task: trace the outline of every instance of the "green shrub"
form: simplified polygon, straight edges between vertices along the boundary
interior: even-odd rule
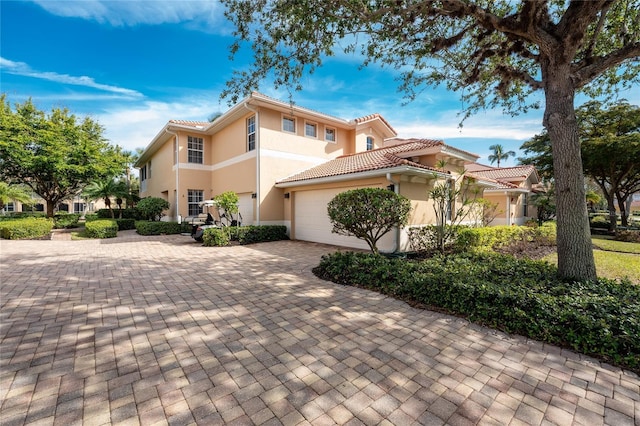
[[[80,214],[62,212],[54,213],[54,228],[58,229],[69,228],[74,228],[78,226],[78,222],[80,217]]]
[[[118,225],[118,230],[122,231],[125,230],[130,230],[135,229],[135,219],[115,219],[115,220]]]
[[[117,236],[118,226],[117,222],[115,220],[103,219],[91,221],[85,224],[85,235],[89,238],[97,238],[101,239],[108,238],[112,238]]]
[[[135,228],[138,234],[143,235],[159,235],[180,234],[184,229],[183,224],[179,224],[178,222],[145,221],[144,221],[135,221]]]
[[[456,239],[455,246],[458,251],[463,251],[471,249],[492,249],[506,247],[521,242],[532,242],[541,245],[554,245],[556,240],[556,226],[554,222],[548,222],[540,226],[498,226],[478,228],[470,228],[466,227],[459,230]]]
[[[446,250],[450,249],[454,244],[460,231],[467,228],[466,226],[454,225],[449,225],[446,233],[439,238],[438,236],[440,232],[437,225],[425,225],[427,226],[413,227],[408,228],[409,243],[413,251],[421,253],[433,253],[441,249],[440,244],[442,244]],[[441,242],[438,240],[442,238]]]
[[[606,216],[600,215],[596,215],[590,218],[590,227],[600,229],[609,229],[610,224],[610,220],[608,215]]]
[[[463,315],[474,321],[506,331],[566,347],[640,372],[640,299],[640,287],[629,282],[600,279],[595,282],[563,282],[557,276],[557,269],[544,262],[518,259],[494,253],[463,253],[446,256],[437,256],[417,263],[399,259],[390,259],[365,253],[339,252],[323,257],[319,266],[313,270],[317,276],[342,284],[364,287],[406,300],[443,309],[458,315]]]
[[[0,220],[12,220],[26,218],[46,218],[46,214],[43,212],[10,212],[0,216]]]
[[[230,241],[228,233],[225,229],[219,228],[208,228],[204,230],[203,239],[204,246],[212,247],[213,246],[228,246]]]
[[[133,208],[129,208],[120,210],[117,208],[113,209],[114,218],[120,218],[120,213],[122,213],[122,219],[132,219],[137,220],[141,219],[141,218],[137,210]],[[109,209],[106,208],[97,210],[95,214],[96,214],[98,218],[107,219],[111,219],[111,213]]]
[[[140,219],[155,221],[160,220],[163,210],[169,209],[170,205],[168,201],[158,197],[145,197],[139,201],[136,207],[137,212]]]
[[[238,241],[241,245],[282,240],[287,240],[288,238],[286,234],[286,226],[282,225],[261,225],[259,226],[252,226],[230,227],[231,240]]]
[[[100,219],[100,218],[97,213],[89,213],[85,214],[85,221],[87,222],[96,220]]]
[[[50,234],[53,227],[53,219],[34,217],[19,218],[21,219],[5,220],[0,222],[0,237],[6,239],[33,239],[42,238]]]
[[[615,240],[625,242],[640,243],[640,231],[630,230],[626,230],[628,231],[617,231],[615,236]]]

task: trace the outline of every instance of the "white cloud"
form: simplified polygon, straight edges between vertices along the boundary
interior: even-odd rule
[[[27,63],[12,61],[8,59],[0,57],[0,68],[7,73],[39,79],[51,81],[64,84],[82,86],[92,88],[111,93],[133,98],[139,98],[144,96],[140,92],[130,89],[99,83],[92,78],[87,76],[73,76],[66,74],[60,74],[55,72],[34,70]]]
[[[107,107],[104,113],[95,114],[95,118],[106,128],[105,136],[112,144],[116,144],[128,150],[133,150],[138,147],[145,148],[170,119],[178,119],[203,121],[214,112],[221,110],[216,97],[197,99],[192,97],[170,102],[146,101],[137,105],[129,107],[115,106],[111,108]]]
[[[167,23],[185,23],[188,27],[208,32],[226,33],[229,29],[224,25],[223,6],[217,1],[190,1],[132,0],[121,1],[105,0],[67,0],[63,1],[51,0],[32,0],[48,12],[52,14],[64,17],[72,17],[95,21],[101,24],[108,24],[115,26],[155,25]]]

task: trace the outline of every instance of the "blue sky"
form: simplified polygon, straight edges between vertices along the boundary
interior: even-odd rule
[[[91,116],[105,126],[108,140],[127,149],[145,147],[169,119],[205,120],[213,113],[226,111],[229,105],[218,97],[233,70],[246,67],[248,54],[229,61],[228,48],[232,41],[230,24],[223,18],[222,7],[215,1],[129,1],[71,0],[7,1],[0,2],[1,31],[0,68],[0,92],[5,93],[11,103],[22,102],[30,96],[39,108],[47,111],[54,107],[68,107],[74,114]],[[542,130],[542,111],[536,111],[516,117],[505,115],[499,110],[476,114],[459,127],[461,105],[458,95],[441,88],[427,89],[418,100],[403,106],[402,94],[397,92],[393,72],[373,66],[360,70],[358,58],[342,54],[326,62],[325,66],[303,81],[304,90],[294,95],[295,104],[347,119],[378,112],[384,116],[402,137],[419,137],[444,139],[446,143],[482,155],[479,161],[488,163],[489,145],[497,143],[517,152],[521,143]],[[289,100],[286,90],[277,91],[267,83],[259,91],[276,99]],[[621,95],[634,104],[640,103],[640,88]],[[516,164],[511,158],[504,166]]]

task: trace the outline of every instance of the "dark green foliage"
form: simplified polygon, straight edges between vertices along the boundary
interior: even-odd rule
[[[590,218],[590,226],[591,228],[602,229],[609,229],[610,223],[609,216],[597,215],[595,215]]]
[[[127,208],[129,209],[114,210],[114,214],[118,219],[121,213],[122,219],[129,219],[140,220],[141,216],[137,210],[133,208]],[[105,208],[106,209],[101,209],[97,210],[95,214],[99,218],[111,219],[111,214],[110,210]],[[88,213],[85,218],[89,216]]]
[[[203,242],[204,246],[212,247],[215,246],[228,246],[230,241],[229,237],[228,232],[221,228],[209,228],[205,230],[203,236]]]
[[[118,225],[118,230],[130,230],[135,229],[135,225],[136,221],[135,219],[115,219],[115,220]]]
[[[640,372],[640,288],[627,281],[600,279],[595,282],[567,282],[558,278],[556,268],[544,262],[519,259],[494,253],[465,253],[447,256],[438,256],[419,262],[412,262],[364,253],[338,252],[324,257],[314,272],[319,277],[342,284],[363,287],[412,302],[437,307],[498,329],[566,347]]]
[[[170,206],[168,201],[158,197],[145,197],[139,201],[136,207],[138,214],[141,219],[155,221],[160,219],[162,215],[163,210],[169,209]]]
[[[0,237],[6,239],[35,239],[47,236],[51,231],[53,227],[53,220],[44,218],[29,217],[10,220],[6,220],[0,221]]]
[[[107,219],[99,219],[101,220],[90,221],[85,224],[85,235],[89,238],[97,238],[101,239],[106,238],[113,238],[117,236],[118,226],[115,220]]]
[[[57,229],[70,228],[74,228],[78,226],[78,222],[81,214],[59,212],[54,214],[54,228]]]
[[[144,221],[135,221],[135,228],[138,234],[143,235],[160,235],[179,234],[184,231],[184,225],[177,222]]]
[[[407,198],[386,189],[378,188],[360,188],[358,189],[350,190],[337,194],[329,203],[327,207],[328,215],[333,226],[332,232],[342,235],[353,236],[366,242],[374,253],[378,252],[377,244],[378,240],[395,227],[403,226],[407,223],[412,204]]]
[[[97,213],[88,213],[86,214],[85,215],[85,221],[87,222],[100,219],[100,218]]]
[[[43,212],[12,212],[4,215],[0,215],[0,221],[7,220],[11,220],[27,218],[45,218],[46,214]]]
[[[286,226],[280,225],[261,225],[259,226],[253,226],[231,227],[231,240],[237,241],[243,245],[264,242],[283,240],[287,240],[288,238],[286,234]]]

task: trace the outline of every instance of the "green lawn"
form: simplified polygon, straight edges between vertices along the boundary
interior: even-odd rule
[[[594,246],[604,250],[594,249],[594,255],[598,277],[615,278],[628,278],[636,284],[640,284],[640,244],[634,243],[620,242],[600,237],[593,237]],[[557,254],[554,253],[547,256],[543,259],[557,265]]]

